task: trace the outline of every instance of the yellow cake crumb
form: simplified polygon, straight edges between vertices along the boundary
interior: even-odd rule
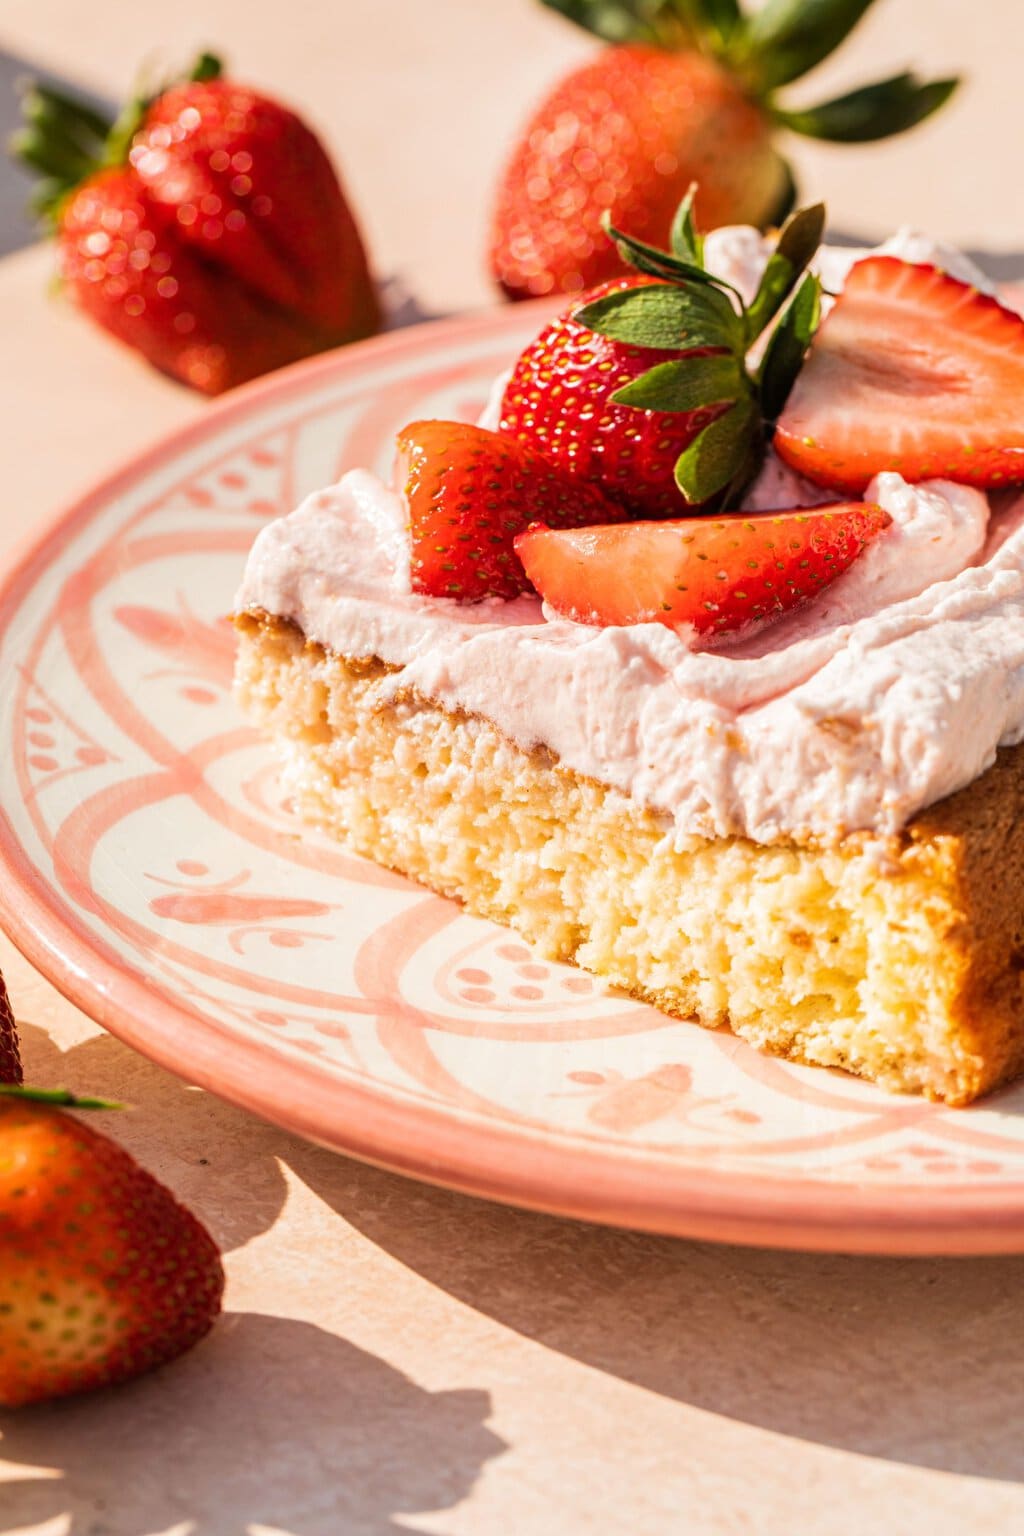
[[[740,838],[672,840],[666,822],[623,795],[509,742],[487,720],[451,713],[417,696],[381,697],[388,669],[376,659],[347,660],[308,643],[294,627],[263,615],[241,615],[236,683],[241,705],[280,747],[297,809],[357,851],[463,903],[468,911],[513,928],[549,957],[574,963],[672,1014],[731,1030],[763,1050],[809,1064],[841,1067],[886,1086],[962,1105],[1024,1069],[1024,853],[1016,829],[1024,813],[1024,749],[1013,749],[973,786],[917,817],[904,834],[881,845],[859,835],[830,848],[756,844]]]

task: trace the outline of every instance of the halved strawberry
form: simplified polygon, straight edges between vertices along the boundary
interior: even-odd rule
[[[515,549],[531,581],[556,613],[584,624],[620,626],[655,621],[670,627],[690,625],[701,635],[715,635],[760,625],[811,598],[843,572],[892,519],[880,507],[860,502],[809,510],[768,512],[744,517],[680,519],[558,531],[536,525],[515,540]]]
[[[887,255],[856,263],[829,317],[821,326],[777,424],[774,445],[781,458],[815,482],[848,494],[862,491],[877,472],[894,469],[910,482],[939,477],[984,488],[1024,479],[1024,319],[968,285],[931,266],[909,264]]]
[[[513,539],[537,519],[561,529],[614,521],[623,515],[593,488],[571,477],[536,453],[506,437],[472,425],[443,421],[420,421],[405,428],[397,438],[396,484],[403,491],[408,512],[411,547],[411,580],[414,591],[471,602],[490,596],[510,599],[532,589],[513,548]]]

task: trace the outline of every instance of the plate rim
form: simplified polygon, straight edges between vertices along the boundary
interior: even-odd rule
[[[310,1063],[273,1052],[274,1071],[266,1073],[267,1049],[153,993],[144,976],[77,923],[62,895],[33,866],[0,803],[0,923],[17,948],[68,1000],[121,1041],[171,1072],[295,1134],[380,1167],[473,1196],[560,1216],[687,1238],[784,1249],[898,1255],[1008,1254],[1024,1251],[1024,1184],[931,1190],[924,1186],[838,1183],[795,1175],[700,1169],[646,1149],[641,1153],[595,1141],[577,1145],[531,1128],[485,1124],[351,1080],[330,1080]],[[147,445],[79,496],[14,549],[0,579],[0,638],[7,633],[16,607],[49,565],[51,551],[133,482],[267,402],[304,393],[333,376],[358,370],[366,358],[408,351],[411,343],[439,335],[452,340],[525,329],[529,314],[552,312],[550,298],[531,303],[435,319],[311,358],[246,385]]]

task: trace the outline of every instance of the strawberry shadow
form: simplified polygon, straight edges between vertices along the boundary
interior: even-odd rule
[[[255,1314],[229,1314],[196,1350],[171,1366],[119,1389],[0,1415],[0,1458],[24,1465],[24,1475],[2,1484],[0,1532],[15,1532],[61,1518],[67,1536],[111,1536],[186,1528],[192,1536],[242,1536],[257,1526],[304,1536],[386,1536],[411,1529],[400,1518],[412,1513],[450,1509],[468,1494],[484,1465],[506,1447],[484,1423],[491,1409],[488,1394],[478,1390],[426,1391],[389,1364],[309,1323]],[[117,1456],[116,1502],[111,1496],[111,1456]]]

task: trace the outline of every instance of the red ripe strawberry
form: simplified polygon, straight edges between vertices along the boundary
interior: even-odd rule
[[[605,626],[657,622],[670,627],[689,625],[704,637],[760,626],[813,597],[840,574],[892,520],[880,507],[856,503],[803,511],[782,511],[720,519],[698,518],[562,531],[533,526],[514,543],[529,579],[556,613],[581,623]]]
[[[687,413],[641,410],[610,402],[611,395],[659,364],[679,358],[679,351],[636,346],[611,339],[573,319],[575,306],[549,323],[519,357],[501,401],[500,431],[534,449],[572,475],[596,485],[629,516],[674,516],[685,507],[672,475],[677,458],[706,426],[728,411],[730,402],[712,404]],[[610,294],[653,285],[653,278],[635,275],[604,284],[582,302],[589,304]],[[691,357],[713,355],[717,348],[699,347],[686,354]]]
[[[923,83],[907,73],[812,108],[786,110],[775,92],[808,72],[843,40],[872,0],[817,0],[813,7],[777,0],[747,16],[735,0],[691,0],[685,5],[608,5],[605,0],[544,0],[552,9],[615,45],[565,76],[528,120],[500,181],[493,219],[490,259],[494,276],[510,297],[523,298],[555,291],[578,293],[618,271],[617,255],[601,238],[600,214],[610,208],[613,223],[663,244],[674,209],[691,181],[702,183],[697,215],[703,229],[724,223],[766,223],[783,215],[794,190],[790,171],[774,147],[774,132],[780,126],[811,137],[856,142],[884,137],[912,126],[947,100],[956,81]]]
[[[22,1070],[16,1024],[3,978],[0,975],[0,1084],[19,1084],[22,1080]]]
[[[531,589],[515,554],[512,540],[538,518],[560,529],[611,521],[622,514],[591,488],[571,478],[535,453],[477,426],[442,421],[422,421],[407,426],[397,438],[396,482],[403,491],[409,516],[412,589],[425,594],[474,601],[490,596],[511,599]]]
[[[0,1095],[0,1406],[9,1407],[116,1383],[161,1364],[187,1349],[208,1331],[220,1309],[224,1275],[216,1246],[202,1225],[120,1147],[59,1108],[27,1098]]]
[[[24,159],[49,175],[37,203],[53,217],[67,291],[95,320],[166,372],[211,395],[302,356],[370,334],[379,326],[379,311],[360,236],[331,165],[317,139],[293,112],[247,88],[220,78],[217,61],[203,59],[193,79],[166,89],[112,128],[83,107],[46,88],[34,88],[25,105],[31,124],[15,146]]]
[[[877,472],[894,469],[910,482],[937,476],[985,488],[1024,479],[1024,320],[989,297],[933,267],[908,264],[893,257],[871,257],[854,266],[834,307],[819,330],[779,420],[774,441],[778,453],[799,472],[818,483],[847,493],[861,492]]]
[[[498,190],[491,237],[491,269],[498,283],[512,299],[557,292],[578,293],[621,271],[621,262],[602,234],[601,216],[609,208],[614,222],[657,244],[664,241],[675,210],[691,181],[699,182],[698,218],[705,229],[726,223],[766,224],[782,207],[788,183],[786,167],[772,145],[770,118],[717,63],[695,52],[671,53],[643,45],[608,49],[564,77],[527,123],[507,165]]]

